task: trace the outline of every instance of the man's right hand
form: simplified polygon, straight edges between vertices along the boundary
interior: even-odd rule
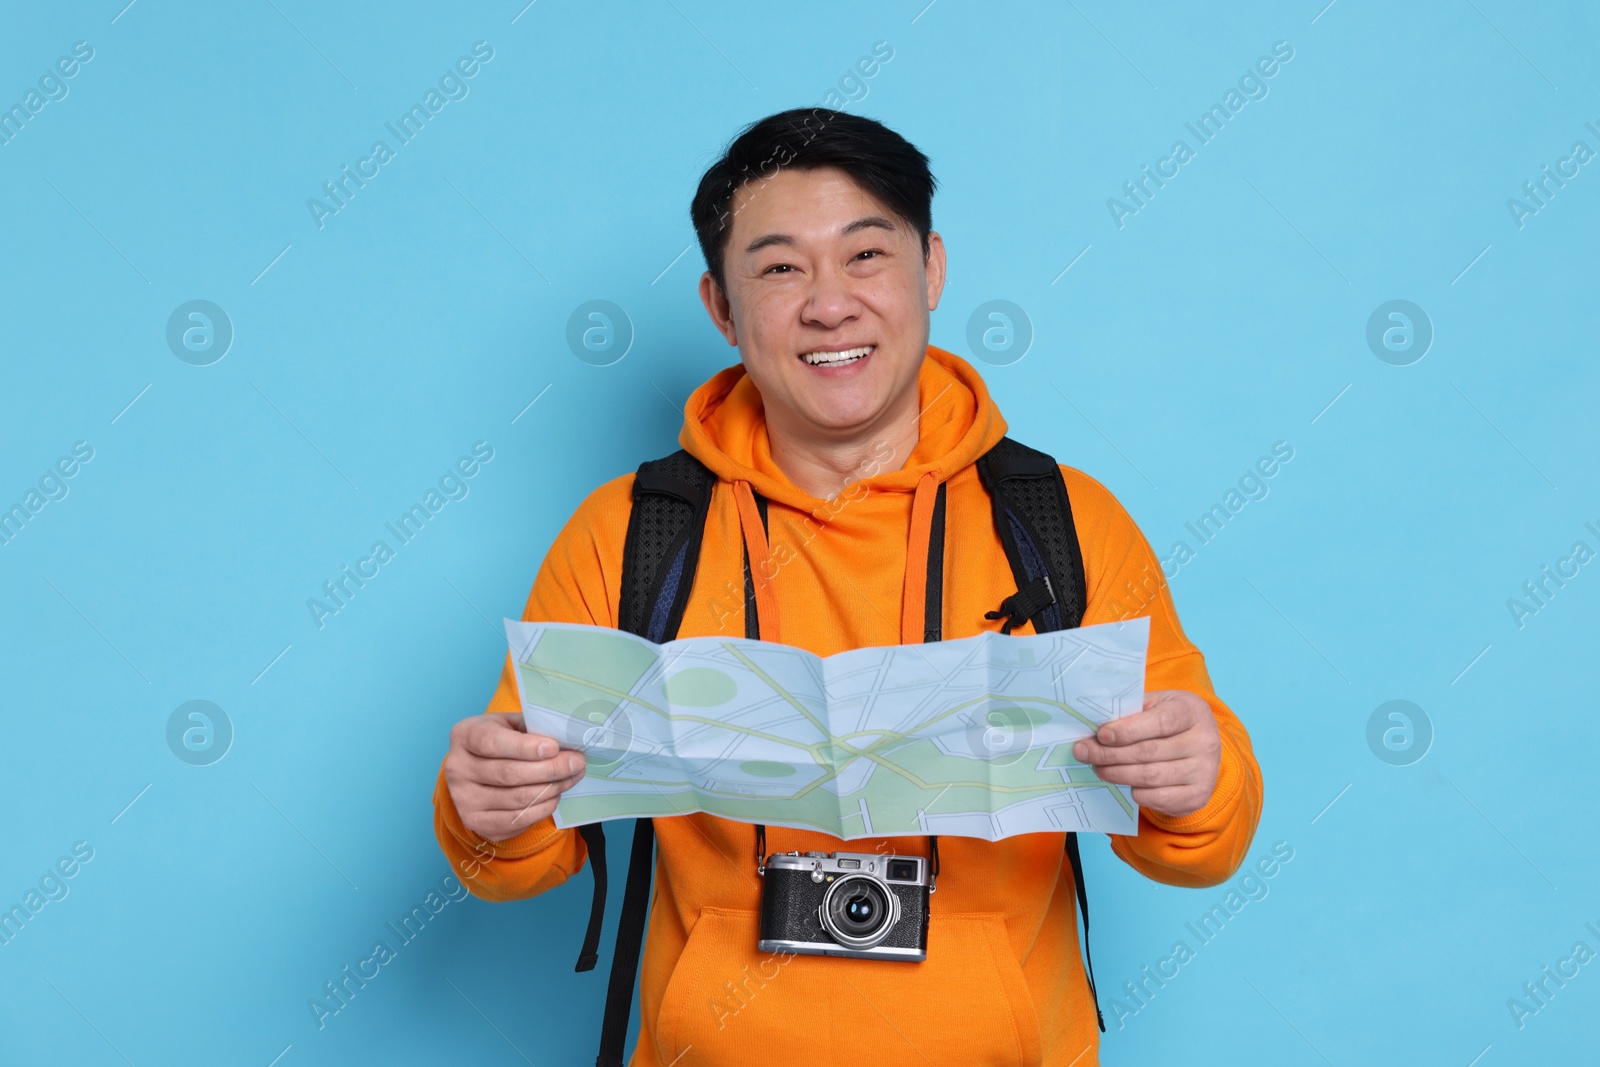
[[[551,737],[527,733],[521,712],[484,714],[464,719],[453,726],[449,751],[444,764],[444,776],[453,802],[466,828],[492,841],[508,840],[553,811],[561,794],[582,779],[585,763],[582,752],[561,749]]]

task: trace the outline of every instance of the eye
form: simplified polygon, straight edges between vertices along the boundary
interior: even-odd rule
[[[764,274],[768,274],[781,269],[786,270],[793,270],[789,264],[775,264],[764,271]]]
[[[858,258],[868,256],[874,256],[881,257],[884,253],[878,249],[868,249],[858,254]]]

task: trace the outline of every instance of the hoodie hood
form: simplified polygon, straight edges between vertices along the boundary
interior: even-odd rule
[[[974,367],[953,354],[930,344],[918,375],[919,439],[906,464],[898,470],[880,472],[862,479],[872,490],[914,492],[931,473],[934,487],[973,463],[1005,436],[1008,427]],[[825,502],[794,485],[772,458],[761,396],[740,363],[722,370],[694,391],[685,406],[685,422],[679,437],[680,444],[721,478],[729,483],[745,482],[764,497],[810,513]]]
[[[927,591],[927,567],[938,486],[973,463],[1005,435],[1007,427],[977,371],[955,355],[930,345],[918,375],[919,439],[905,465],[898,470],[878,472],[852,482],[872,492],[913,494],[905,543],[905,568],[900,600],[899,637],[901,644],[923,640]],[[760,395],[741,364],[723,370],[690,395],[679,443],[732,488],[742,536],[749,552],[761,639],[782,642],[782,630],[772,575],[778,571],[754,494],[812,515],[829,504],[796,487],[773,459]]]

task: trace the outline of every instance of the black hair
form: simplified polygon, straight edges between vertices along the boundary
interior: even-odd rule
[[[732,225],[731,205],[737,190],[750,181],[772,177],[783,166],[807,169],[836,166],[913,228],[920,237],[925,260],[928,255],[932,197],[937,187],[926,156],[899,134],[875,120],[827,108],[811,107],[786,110],[751,123],[730,142],[722,157],[704,173],[690,207],[691,219],[708,268],[719,288],[725,293],[724,260]]]

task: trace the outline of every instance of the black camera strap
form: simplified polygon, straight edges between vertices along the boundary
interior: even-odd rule
[[[942,639],[942,598],[946,503],[946,484],[942,481],[937,487],[931,519],[925,586],[924,623],[924,642],[935,642]],[[751,583],[746,549],[745,561],[747,637],[758,637],[758,633],[750,633],[751,628],[758,631],[759,626],[748,621],[756,618],[754,590]],[[766,849],[766,826],[756,823],[756,855],[758,872],[764,872]],[[929,835],[930,873],[936,878],[938,867],[937,837]],[[758,495],[757,500],[762,506],[762,520],[766,522],[765,500]]]
[[[1087,602],[1082,559],[1064,482],[1054,458],[1005,437],[976,463],[991,498],[995,527],[1018,587],[988,618],[1005,618],[1004,633],[1031,619],[1038,633],[1079,626]],[[715,474],[681,449],[670,456],[641,464],[634,485],[634,500],[624,552],[618,627],[660,644],[676,637],[693,584]],[[653,823],[641,818],[635,824],[616,947],[612,961],[597,1067],[621,1067],[647,917],[654,864]],[[946,484],[940,483],[935,501],[929,548],[925,603],[925,642],[942,640]],[[590,916],[576,970],[585,971],[596,966],[607,888],[604,834],[599,823],[579,826],[595,881]],[[1100,1031],[1105,1032],[1089,957],[1087,900],[1077,834],[1068,832],[1065,841],[1082,922],[1086,973]],[[759,621],[747,545],[744,553],[745,637],[759,640]],[[936,876],[939,868],[937,836],[929,836],[930,871]],[[765,826],[756,826],[758,865],[765,861]],[[754,495],[764,527],[767,522],[768,501],[759,494]]]

